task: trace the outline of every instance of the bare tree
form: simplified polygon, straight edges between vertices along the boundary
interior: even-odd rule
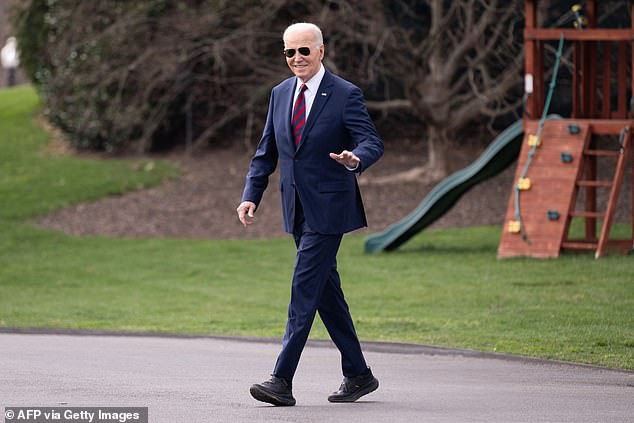
[[[202,146],[222,136],[247,140],[258,132],[259,116],[265,112],[269,90],[286,73],[281,51],[280,31],[293,21],[308,20],[321,25],[327,38],[327,66],[362,86],[370,98],[369,108],[385,112],[406,110],[425,124],[428,155],[426,166],[416,169],[410,176],[442,177],[448,170],[451,144],[471,135],[464,128],[515,109],[521,96],[512,94],[513,87],[521,86],[522,57],[519,45],[522,11],[518,9],[520,0],[353,0],[296,2],[289,0],[189,0],[181,2],[102,0],[98,2],[59,0],[52,2],[33,0],[20,4],[21,46],[32,77],[40,88],[50,120],[68,133],[75,146],[111,150],[134,148],[145,152],[161,143],[175,145],[174,139],[187,138],[192,146]]]
[[[423,122],[426,128],[425,138],[428,156],[425,164],[399,177],[414,178],[437,178],[445,176],[449,171],[449,157],[452,146],[471,135],[466,129],[473,125],[517,110],[521,100],[521,72],[523,65],[521,34],[523,24],[520,0],[470,0],[452,1],[440,0],[408,1],[354,0],[337,3],[337,8],[329,7],[332,37],[328,40],[329,58],[340,68],[360,68],[368,84],[373,83],[382,88],[379,101],[368,101],[369,108],[385,112],[404,110],[411,112]]]
[[[186,137],[192,148],[201,147],[224,134],[234,142],[244,131],[245,117],[257,110],[265,110],[269,91],[285,71],[279,29],[287,24],[286,0],[254,0],[239,2],[228,0],[190,0],[186,2],[169,2],[102,0],[98,2],[84,2],[77,0],[59,0],[55,2],[32,1],[18,6],[18,24],[21,29],[25,56],[31,61],[30,74],[43,96],[46,114],[54,124],[64,130],[75,147],[117,151],[129,149],[147,151],[157,147],[175,145]]]

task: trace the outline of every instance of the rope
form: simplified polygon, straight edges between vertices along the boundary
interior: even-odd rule
[[[520,188],[519,187],[519,181],[525,177],[538,145],[549,108],[556,83],[557,76],[563,50],[564,42],[564,35],[562,32],[559,42],[554,68],[549,86],[549,90],[541,118],[539,124],[536,140],[529,153],[528,158],[525,164],[518,181],[514,188],[514,211],[515,217],[519,224],[522,238],[526,243],[530,244],[530,242],[524,228],[521,217],[521,211],[519,201]]]

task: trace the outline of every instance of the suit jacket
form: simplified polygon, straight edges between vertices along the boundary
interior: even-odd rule
[[[242,201],[251,201],[258,205],[267,186],[269,175],[273,173],[279,159],[280,167],[280,183],[284,228],[289,233],[293,232],[296,196],[300,199],[307,225],[316,232],[324,234],[339,234],[351,231],[367,225],[365,214],[355,172],[360,172],[368,168],[382,156],[384,148],[366,108],[361,90],[356,86],[326,70],[305,124],[299,146],[295,146],[291,132],[291,115],[293,98],[297,80],[294,76],[273,87],[264,131],[248,171]],[[329,153],[339,153],[345,149],[351,151],[360,158],[360,166],[353,172],[329,157]]]

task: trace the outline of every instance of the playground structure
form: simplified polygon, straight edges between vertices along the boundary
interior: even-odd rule
[[[594,251],[597,258],[610,252],[629,253],[634,245],[634,225],[631,239],[609,240],[610,232],[629,153],[634,163],[634,148],[630,147],[634,122],[631,100],[634,75],[632,71],[634,60],[634,6],[631,2],[631,29],[606,29],[597,27],[597,0],[588,0],[583,7],[575,4],[569,13],[574,19],[575,29],[537,28],[537,0],[525,0],[525,117],[501,133],[475,162],[442,181],[428,194],[414,211],[382,232],[368,237],[365,246],[366,252],[389,251],[397,248],[448,211],[467,190],[504,170],[520,155],[498,252],[498,258],[525,256],[544,258],[559,256],[561,250]],[[545,83],[545,67],[546,41],[560,41],[556,66],[559,61],[564,42],[572,46],[572,104],[569,118],[545,117],[558,73],[555,68],[548,92]],[[585,219],[585,238],[571,239],[569,235],[571,222],[574,217]],[[606,204],[597,205],[597,189],[610,190]],[[613,170],[610,180],[598,180],[598,167]],[[581,188],[585,191],[585,209],[577,210],[577,197]],[[633,224],[634,220],[634,171],[632,177]],[[598,220],[602,223],[597,236]]]
[[[630,146],[634,122],[627,100],[631,96],[634,79],[630,65],[633,60],[631,49],[634,39],[634,14],[630,29],[613,29],[597,28],[597,2],[593,0],[586,1],[584,8],[575,5],[572,10],[575,15],[575,29],[537,28],[537,0],[525,0],[525,77],[527,98],[524,121],[524,137],[498,252],[498,258],[518,256],[557,257],[562,250],[595,251],[595,257],[605,256],[607,252],[626,253],[632,249],[634,237],[621,240],[610,240],[610,233],[629,154],[634,151]],[[572,43],[572,101],[570,118],[545,122],[537,118],[544,113],[549,101],[545,83],[544,56],[546,52],[545,42],[558,40]],[[573,240],[569,235],[571,222],[574,217],[585,219],[585,237]],[[606,204],[597,204],[597,189],[609,190]],[[613,174],[608,180],[599,180],[598,172],[599,165]],[[583,188],[585,196],[584,209],[577,210],[577,195]],[[551,85],[551,92],[556,76],[556,70]],[[615,93],[616,109],[612,107]]]

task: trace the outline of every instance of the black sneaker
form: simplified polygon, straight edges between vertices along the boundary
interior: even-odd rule
[[[363,375],[351,378],[345,377],[338,391],[331,394],[328,398],[328,402],[353,402],[357,400],[361,397],[374,391],[379,387],[379,381],[373,375],[370,369],[368,367],[368,372]]]
[[[286,380],[272,375],[271,379],[260,384],[255,384],[251,386],[250,393],[256,400],[272,404],[278,406],[294,406],[296,401],[292,394],[292,388],[291,383],[287,382]]]

